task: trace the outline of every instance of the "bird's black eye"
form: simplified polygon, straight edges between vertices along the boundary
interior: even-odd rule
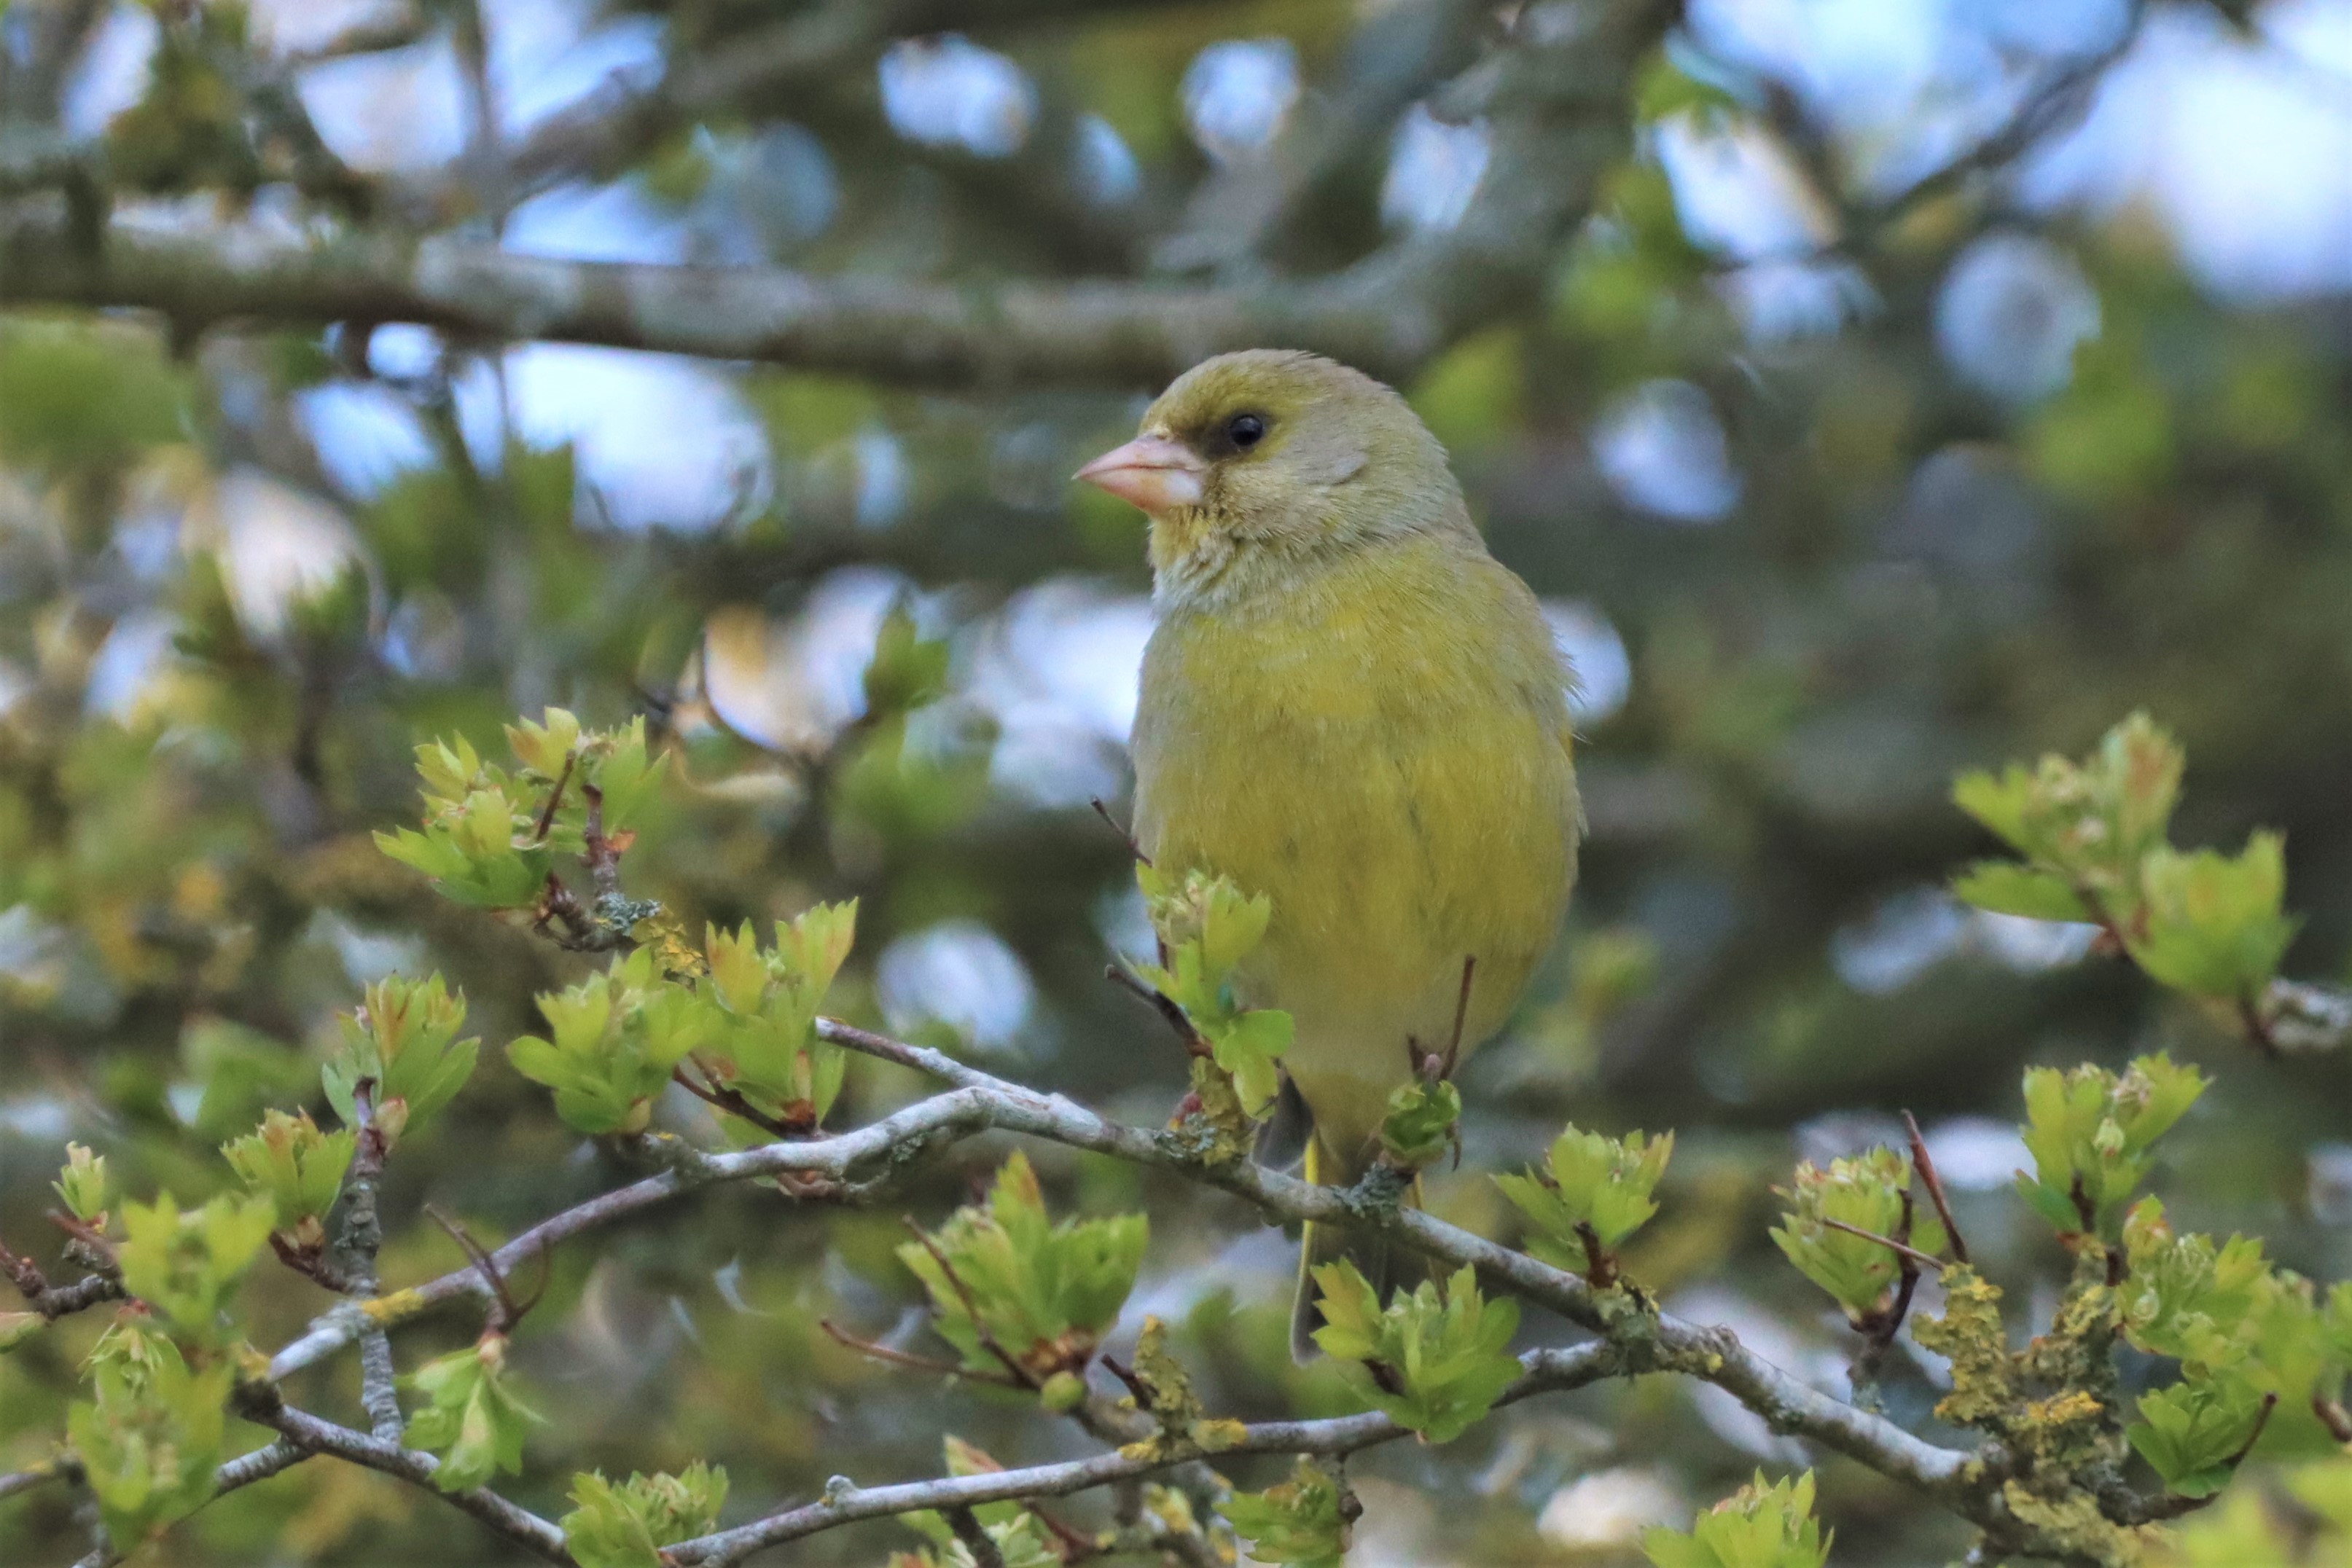
[[[1243,413],[1234,417],[1225,427],[1226,438],[1237,448],[1245,450],[1256,444],[1265,434],[1265,421],[1255,413]]]

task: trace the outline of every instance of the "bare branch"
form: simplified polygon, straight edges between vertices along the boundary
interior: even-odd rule
[[[1192,1456],[1137,1458],[1113,1453],[1091,1458],[865,1490],[837,1477],[818,1501],[666,1549],[681,1568],[726,1568],[760,1551],[852,1522],[922,1511],[970,1508],[987,1503],[1066,1495],[1170,1469]],[[1220,1453],[1344,1455],[1407,1436],[1408,1430],[1380,1412],[1317,1420],[1270,1422],[1246,1427],[1240,1442]],[[1629,1369],[1616,1347],[1596,1343],[1564,1349],[1533,1351],[1521,1357],[1523,1375],[1499,1396],[1498,1405],[1589,1385]]]
[[[547,1561],[569,1567],[573,1562],[565,1546],[563,1532],[557,1525],[497,1495],[487,1488],[446,1494],[432,1487],[432,1477],[440,1466],[436,1458],[336,1425],[289,1406],[263,1402],[243,1412],[250,1419],[271,1427],[303,1453],[327,1455],[425,1487],[504,1537]]]

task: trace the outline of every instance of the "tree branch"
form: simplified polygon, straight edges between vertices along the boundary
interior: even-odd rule
[[[1398,380],[1465,333],[1532,297],[1557,242],[1589,208],[1593,187],[1628,144],[1622,88],[1632,63],[1665,26],[1666,6],[1642,1],[1601,10],[1575,38],[1512,45],[1452,86],[1449,111],[1492,116],[1495,153],[1463,220],[1447,233],[1406,237],[1343,270],[1315,278],[1221,287],[971,280],[929,284],[866,275],[819,277],[782,269],[625,265],[519,256],[457,239],[345,230],[323,241],[235,225],[166,229],[118,220],[106,226],[99,256],[76,236],[62,203],[42,198],[0,209],[0,305],[58,304],[161,310],[184,332],[222,322],[409,321],[482,339],[572,341],[794,365],[927,385],[985,385],[1012,381],[1158,385],[1214,351],[1271,343],[1316,350]]]
[[[732,1154],[709,1155],[667,1143],[659,1145],[673,1168],[544,1220],[491,1255],[502,1272],[554,1242],[646,1209],[706,1183],[794,1174],[849,1180],[874,1167],[898,1169],[940,1145],[992,1130],[1020,1134],[1182,1174],[1249,1200],[1270,1217],[1380,1230],[1450,1266],[1472,1265],[1487,1281],[1606,1336],[1612,1336],[1629,1372],[1672,1371],[1715,1382],[1764,1417],[1775,1431],[1811,1438],[1923,1490],[1981,1521],[1996,1507],[1966,1481],[1971,1454],[1929,1445],[1881,1417],[1860,1410],[1799,1382],[1744,1347],[1727,1329],[1697,1326],[1667,1317],[1631,1324],[1604,1313],[1587,1281],[1418,1211],[1360,1211],[1349,1191],[1314,1186],[1247,1162],[1206,1167],[1188,1160],[1177,1141],[1107,1120],[1057,1094],[1048,1097],[961,1066],[954,1073],[966,1084],[917,1103],[869,1126],[816,1141],[771,1144]],[[386,1326],[484,1289],[479,1270],[468,1267],[415,1289],[385,1296],[363,1311],[338,1307],[272,1359],[271,1375],[281,1379],[339,1351],[367,1326]],[[898,1046],[919,1061],[918,1047]]]
[[[274,1428],[302,1454],[328,1455],[427,1488],[505,1538],[548,1561],[569,1567],[574,1562],[566,1549],[563,1532],[557,1525],[482,1488],[454,1493],[440,1492],[431,1482],[440,1462],[431,1455],[404,1448],[285,1406],[264,1402],[243,1411],[247,1418]]]
[[[852,1522],[912,1512],[1065,1495],[1157,1472],[1199,1457],[1192,1454],[1133,1458],[1116,1453],[1084,1459],[866,1490],[837,1477],[819,1500],[740,1527],[668,1547],[667,1554],[683,1568],[727,1568],[759,1551]],[[1219,1454],[1345,1455],[1411,1434],[1383,1413],[1376,1412],[1319,1420],[1268,1422],[1246,1427],[1238,1443]],[[1523,1375],[1497,1400],[1498,1406],[1541,1394],[1580,1388],[1625,1371],[1623,1354],[1612,1345],[1592,1343],[1569,1349],[1539,1350],[1522,1355]]]

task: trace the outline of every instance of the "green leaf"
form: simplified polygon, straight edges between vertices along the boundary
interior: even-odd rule
[[[581,723],[575,715],[563,708],[549,707],[539,723],[526,719],[505,727],[505,735],[515,756],[530,772],[551,784],[572,763],[581,736]]]
[[[1139,966],[1139,976],[1180,1007],[1209,1047],[1217,1066],[1231,1078],[1244,1115],[1256,1119],[1269,1113],[1279,1088],[1278,1061],[1293,1043],[1293,1020],[1286,1011],[1244,1009],[1235,999],[1235,969],[1262,941],[1273,914],[1269,899],[1244,894],[1230,880],[1192,871],[1179,878],[1139,863],[1136,873],[1155,928],[1167,953],[1163,966]]]
[[[2207,1497],[2225,1487],[2263,1414],[2264,1398],[2253,1383],[2241,1376],[2224,1375],[2179,1384],[2142,1396],[2137,1404],[2142,1420],[2126,1429],[2126,1437],[2175,1494],[2190,1499]]]
[[[151,1205],[126,1203],[122,1210],[123,1238],[116,1251],[124,1287],[171,1324],[176,1334],[199,1344],[221,1345],[230,1337],[220,1320],[224,1310],[276,1225],[276,1206],[268,1195],[216,1196],[200,1209],[183,1211],[167,1193]]]
[[[1250,1541],[1250,1559],[1260,1563],[1297,1565],[1301,1568],[1340,1568],[1349,1532],[1341,1507],[1342,1489],[1337,1479],[1310,1458],[1299,1457],[1289,1479],[1256,1493],[1234,1493],[1220,1505],[1220,1511],[1239,1534]]]
[[[2231,1358],[2239,1352],[2255,1311],[2275,1281],[2259,1239],[2234,1236],[2217,1248],[2211,1239],[2201,1235],[2176,1236],[2165,1221],[2162,1203],[2149,1197],[2134,1207],[2123,1228],[2129,1269],[2116,1290],[2116,1309],[2126,1338],[2139,1350],[2180,1360],[2195,1375]]]
[[[68,1162],[52,1186],[68,1212],[78,1219],[102,1231],[109,1204],[109,1186],[106,1159],[79,1143],[68,1142],[67,1145]]]
[[[950,650],[945,640],[926,640],[919,635],[914,618],[902,601],[892,606],[880,625],[873,653],[862,683],[868,715],[899,716],[937,700],[946,690]]]
[[[1620,1141],[1570,1125],[1552,1143],[1543,1171],[1494,1178],[1504,1193],[1537,1228],[1528,1242],[1529,1251],[1559,1268],[1580,1270],[1590,1263],[1579,1227],[1590,1224],[1602,1248],[1613,1248],[1630,1237],[1657,1211],[1653,1194],[1671,1156],[1674,1142],[1672,1132],[1649,1139],[1638,1129]]]
[[[1339,1363],[1346,1381],[1376,1407],[1433,1443],[1447,1442],[1481,1418],[1522,1370],[1507,1348],[1518,1324],[1517,1305],[1507,1299],[1488,1303],[1476,1288],[1474,1270],[1465,1266],[1448,1281],[1442,1294],[1435,1281],[1423,1281],[1411,1294],[1400,1290],[1383,1310],[1368,1281],[1351,1262],[1343,1260],[1314,1270],[1325,1324],[1314,1333],[1317,1345]]]
[[[1906,1243],[1930,1255],[1942,1249],[1946,1237],[1934,1215],[1913,1205],[1907,1237],[1902,1233],[1911,1172],[1907,1157],[1881,1146],[1856,1157],[1833,1160],[1826,1171],[1808,1161],[1798,1166],[1791,1187],[1774,1189],[1790,1203],[1770,1238],[1800,1271],[1832,1296],[1856,1321],[1878,1308],[1901,1272],[1901,1258],[1883,1243],[1827,1223],[1832,1221]]]
[[[441,1463],[432,1478],[437,1489],[453,1493],[485,1485],[499,1472],[520,1473],[528,1427],[544,1419],[520,1403],[506,1384],[506,1337],[488,1333],[474,1345],[431,1362],[403,1381],[427,1401],[409,1420],[405,1437],[410,1446],[440,1455]]]
[[[323,1084],[330,1102],[346,1124],[357,1125],[355,1093],[361,1080],[372,1080],[373,1122],[390,1146],[414,1124],[435,1113],[457,1095],[471,1076],[478,1056],[478,1040],[456,1038],[467,1014],[463,993],[451,994],[437,972],[417,981],[393,975],[367,988],[361,1009],[339,1019],[338,1046],[322,1069]]]
[[[357,1134],[350,1129],[321,1133],[306,1111],[291,1116],[271,1109],[257,1131],[222,1145],[222,1154],[247,1186],[268,1196],[274,1205],[278,1229],[297,1232],[299,1240],[314,1245],[323,1240],[322,1221],[333,1206],[356,1148]]]
[[[2151,1145],[2201,1095],[2209,1082],[2192,1067],[2177,1067],[2162,1053],[2136,1060],[2122,1076],[2091,1065],[2072,1070],[2030,1069],[2023,1077],[2027,1121],[2020,1131],[2037,1167],[2032,1177],[2019,1174],[2018,1189],[2032,1207],[2063,1231],[2086,1228],[2074,1196],[2078,1185],[2092,1211],[2086,1227],[2105,1235],[2108,1221],[2147,1176],[2153,1164]]]
[[[1653,1528],[1643,1537],[1643,1551],[1655,1568],[1824,1568],[1832,1542],[1813,1518],[1814,1478],[1811,1471],[1767,1486],[1759,1471],[1747,1487],[1698,1517],[1686,1533],[1663,1526]]]
[[[2012,764],[2000,774],[1971,771],[1954,783],[1954,802],[2023,857],[2026,870],[2049,880],[1993,879],[1981,864],[1964,878],[1960,896],[1978,903],[1978,892],[2003,901],[1984,905],[2045,918],[2083,918],[2095,912],[2086,904],[2081,915],[2041,915],[2038,909],[2060,907],[2050,883],[2096,900],[2097,909],[2121,928],[2132,927],[2138,904],[2141,859],[2160,846],[2177,799],[2184,758],[2178,745],[2144,713],[2136,713],[2105,735],[2096,753],[2081,762],[2046,755],[2032,771]],[[2020,901],[2037,907],[2009,908]]]
[[[1210,1043],[1215,1063],[1232,1076],[1245,1113],[1255,1119],[1269,1113],[1280,1086],[1278,1062],[1292,1043],[1294,1030],[1291,1014],[1281,1010],[1259,1009],[1195,1022]]]
[[[2284,879],[2283,841],[2277,834],[2257,832],[2235,859],[2205,849],[2184,854],[2163,845],[2150,852],[2143,862],[2144,919],[2129,943],[2131,956],[2151,977],[2178,990],[2235,1001],[2256,998],[2275,975],[2298,923],[2282,910]]]
[[[1462,1108],[1460,1093],[1451,1081],[1411,1082],[1392,1092],[1379,1133],[1382,1149],[1391,1161],[1408,1170],[1420,1170],[1436,1163],[1455,1146],[1454,1136]]]
[[[593,976],[563,991],[539,995],[538,1005],[550,1028],[549,1037],[520,1037],[508,1046],[509,1061],[524,1076],[553,1090],[556,1112],[569,1125],[590,1134],[641,1132],[649,1122],[653,1102],[663,1091],[677,1066],[721,1024],[719,1010],[710,999],[658,971],[652,947],[614,957],[604,975]]]
[[[235,1364],[223,1357],[200,1371],[192,1370],[169,1342],[150,1334],[142,1356],[93,1358],[90,1375],[92,1399],[74,1403],[68,1411],[67,1431],[111,1542],[121,1552],[131,1552],[212,1498],[224,1440],[225,1407],[235,1375]]]
[[[1963,902],[1991,912],[2048,921],[2087,922],[2097,918],[2063,877],[2011,862],[1980,861],[1953,880],[1952,893]]]
[[[625,1483],[613,1483],[598,1472],[575,1474],[570,1494],[575,1506],[560,1520],[568,1548],[582,1568],[666,1568],[661,1549],[710,1531],[715,1527],[727,1494],[728,1480],[725,1469],[697,1461],[678,1475],[633,1473]]]
[[[929,1238],[930,1246],[910,1241],[897,1253],[929,1292],[938,1333],[961,1354],[965,1367],[988,1374],[1004,1370],[987,1344],[992,1340],[1041,1382],[1060,1372],[1082,1370],[1117,1318],[1133,1286],[1148,1239],[1147,1221],[1140,1214],[1054,1223],[1048,1216],[1035,1176],[1025,1156],[1016,1151],[1001,1169],[985,1207],[962,1207]]]
[[[844,904],[815,904],[790,922],[775,925],[773,946],[762,952],[749,921],[733,934],[708,928],[705,947],[709,980],[703,1014],[704,1029],[694,1056],[705,1076],[722,1088],[737,1092],[770,1119],[814,1129],[829,1111],[843,1081],[846,1061],[839,1049],[816,1039],[814,1027],[828,991],[853,945],[857,905],[855,900]],[[746,1136],[767,1136],[746,1122],[740,1128]]]

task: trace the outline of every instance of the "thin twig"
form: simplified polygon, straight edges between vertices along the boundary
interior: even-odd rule
[[[1142,852],[1132,832],[1127,828],[1118,823],[1105,802],[1099,798],[1090,798],[1089,804],[1096,815],[1117,834],[1136,862],[1147,867],[1152,864],[1150,858]]]
[[[1911,1112],[1906,1109],[1902,1112],[1915,1172],[1918,1175],[1940,1222],[1955,1261],[1964,1266],[1969,1262],[1968,1249],[1948,1201],[1945,1190],[1927,1147],[1919,1126]]]
[[[575,768],[577,757],[576,749],[567,752],[562,767],[551,787],[546,802],[535,825],[533,842],[543,842],[551,831],[567,784]]]
[[[1940,1270],[1944,1265],[1940,1260],[1895,1239],[1831,1218],[1822,1217],[1819,1222],[1825,1227],[1848,1233],[1887,1248],[1901,1257],[1927,1268]]]
[[[820,1319],[818,1325],[821,1331],[841,1345],[868,1358],[909,1369],[1016,1389],[1027,1389],[1032,1385],[1014,1380],[1010,1375],[968,1368],[960,1364],[918,1355],[852,1335],[828,1319]]]
[[[1180,1005],[1157,988],[1132,974],[1120,965],[1106,965],[1106,977],[1152,1007],[1184,1045],[1190,1056],[1206,1056],[1212,1054],[1212,1049]]]
[[[789,1122],[770,1115],[751,1104],[739,1091],[704,1083],[688,1072],[683,1063],[672,1071],[672,1081],[696,1097],[719,1110],[750,1123],[772,1137],[805,1136],[815,1129],[814,1120]]]
[[[538,1300],[537,1292],[530,1301],[519,1302],[510,1291],[508,1281],[489,1253],[470,1234],[463,1225],[433,1204],[423,1205],[425,1214],[451,1237],[482,1277],[496,1303],[488,1323],[488,1333],[509,1334]]]
[[[1449,1042],[1444,1057],[1442,1076],[1450,1080],[1459,1059],[1472,992],[1476,958],[1475,955],[1465,956],[1463,967],[1456,1007],[1453,1019]]]

